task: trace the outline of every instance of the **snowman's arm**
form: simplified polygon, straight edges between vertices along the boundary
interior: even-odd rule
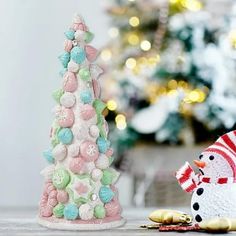
[[[195,174],[193,169],[188,162],[184,162],[186,163],[177,171],[175,175],[179,183],[183,190],[189,193],[193,192],[197,187],[198,179],[198,175]]]

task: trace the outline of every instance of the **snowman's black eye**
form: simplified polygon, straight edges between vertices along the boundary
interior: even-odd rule
[[[212,155],[210,156],[209,157],[210,160],[214,160],[214,156]]]
[[[199,157],[199,159],[202,159],[203,156],[202,153]]]

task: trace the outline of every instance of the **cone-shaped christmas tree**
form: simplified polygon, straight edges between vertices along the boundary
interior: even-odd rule
[[[45,226],[56,229],[81,230],[105,229],[122,225],[125,221],[120,217],[121,210],[117,195],[117,191],[114,185],[118,178],[119,174],[110,166],[113,160],[112,155],[113,151],[110,147],[110,143],[107,138],[108,132],[108,127],[106,122],[102,113],[106,105],[100,99],[100,88],[97,78],[103,72],[94,62],[97,55],[97,50],[88,44],[92,41],[93,35],[88,29],[81,17],[76,14],[72,26],[65,32],[66,40],[64,49],[65,51],[59,58],[64,68],[62,72],[63,82],[62,88],[54,92],[53,96],[58,104],[54,110],[55,116],[50,136],[52,148],[44,152],[44,156],[50,164],[42,172],[45,178],[45,183],[42,197],[40,202],[39,217],[39,223]]]

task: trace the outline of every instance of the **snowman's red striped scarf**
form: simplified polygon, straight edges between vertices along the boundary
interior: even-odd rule
[[[215,180],[210,178],[211,177],[207,177],[200,175],[199,178],[199,184],[203,182],[204,183],[220,184],[223,184],[236,183],[236,179],[232,177],[222,177]]]
[[[186,163],[177,171],[175,175],[180,185],[183,189],[185,191],[190,193],[190,192],[194,191],[195,188],[196,190],[199,181],[198,178],[198,177],[194,172],[194,171],[188,162],[184,162]]]
[[[222,177],[215,180],[214,180],[209,177],[204,176],[200,174],[198,174],[196,175],[194,171],[188,162],[184,162],[186,163],[177,171],[175,175],[180,185],[183,189],[185,191],[189,193],[193,192],[198,186],[201,183],[207,183],[222,184],[235,183],[236,181],[236,179],[234,178],[226,177]]]

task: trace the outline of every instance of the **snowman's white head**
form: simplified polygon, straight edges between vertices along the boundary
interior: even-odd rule
[[[203,175],[206,177],[210,177],[213,181],[219,178],[232,177],[235,181],[236,179],[236,130],[223,135],[219,138],[218,138],[216,142],[203,151],[199,157],[200,160],[196,160],[194,161],[201,173]]]
[[[230,177],[234,177],[233,174],[234,176],[232,169],[230,165],[221,155],[217,153],[208,152],[204,152],[199,156],[199,160],[195,160],[194,162],[199,169],[200,173],[205,176],[208,177],[210,177],[213,181],[219,179],[217,178]]]

